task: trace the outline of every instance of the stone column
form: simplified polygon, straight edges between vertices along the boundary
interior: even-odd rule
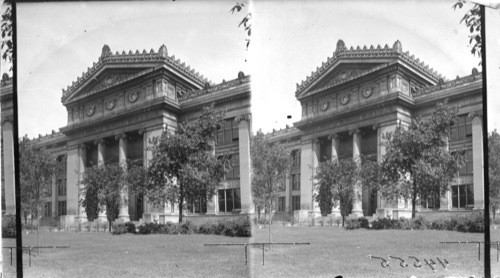
[[[313,183],[313,178],[315,173],[315,169],[318,164],[318,153],[319,143],[317,139],[310,139],[310,140],[303,142],[301,148],[301,163],[300,192],[301,192],[300,199],[301,206],[300,211],[300,220],[308,217],[310,212],[319,212],[319,207],[316,201],[313,200],[313,192],[314,188]]]
[[[207,202],[206,207],[207,205],[207,210],[206,215],[213,215],[217,214],[218,202],[217,198],[218,194],[218,190],[216,190],[214,195],[210,198],[207,198]],[[213,147],[212,151],[212,155],[214,156],[216,155],[215,150],[215,142],[212,142],[212,147]]]
[[[52,180],[52,191],[51,200],[52,204],[51,209],[51,214],[52,218],[57,218],[57,194],[58,196],[57,187],[57,180],[55,175],[53,175]]]
[[[328,137],[331,141],[331,160],[334,161],[338,161],[339,142],[339,138],[338,134],[333,134],[328,136]],[[340,204],[338,200],[336,200],[335,202],[334,200],[334,205],[332,209],[332,214],[335,216],[340,216]]]
[[[85,170],[86,154],[86,146],[82,143],[79,147],[79,180],[83,179],[83,174]],[[85,209],[79,202],[78,207],[78,218],[80,222],[81,223],[86,222],[88,221]],[[83,185],[79,185],[79,200],[83,200],[84,196],[82,196],[83,189]]]
[[[13,121],[12,117],[7,117],[2,120],[2,134],[3,138],[4,158],[4,163],[3,168],[4,174],[5,198],[5,202],[6,212],[4,218],[9,220],[10,216],[16,216],[15,190],[15,181],[14,154]]]
[[[121,198],[123,202],[119,210],[119,212],[118,219],[123,222],[128,222],[130,221],[128,208],[128,192],[129,191],[124,188],[123,188],[120,193],[120,198]],[[119,160],[120,166],[124,167],[124,171],[127,171],[126,164],[127,143],[125,134],[121,134],[114,137],[119,140]]]
[[[440,196],[440,206],[439,210],[442,211],[449,211],[451,208],[452,203],[451,200],[451,190],[447,190],[444,196]],[[445,145],[446,151],[449,151],[449,138],[446,138],[446,147]]]
[[[104,163],[105,142],[104,139],[100,138],[102,139],[95,140],[94,145],[95,143],[98,147],[97,160],[97,165],[102,166],[100,165],[104,165],[105,161]],[[107,221],[106,212],[106,208],[104,205],[98,215],[98,220],[100,220],[104,222]]]
[[[291,176],[291,174],[287,174],[285,180],[285,212],[293,212],[292,207],[292,186],[290,182]]]
[[[79,187],[78,187],[80,176],[80,163],[79,146],[72,146],[68,148],[66,159],[66,177],[67,175],[66,184],[67,189],[66,194],[66,214],[65,218],[59,218],[62,223],[70,224],[78,214],[79,192]]]
[[[353,208],[351,213],[348,217],[355,218],[363,217],[362,202],[362,198],[360,198],[362,195],[362,191],[360,182],[358,181],[355,186],[354,188],[355,198],[353,201]],[[356,163],[360,163],[361,162],[359,157],[361,152],[361,138],[359,129],[355,129],[355,130],[350,131],[350,135],[354,136],[353,137],[353,159]]]
[[[469,117],[472,118],[472,139],[473,167],[473,180],[474,202],[474,209],[484,209],[484,182],[483,159],[483,144],[482,111],[469,113]]]
[[[251,114],[236,117],[235,121],[238,122],[239,145],[240,173],[240,184],[241,206],[241,214],[249,213],[253,213],[253,208],[251,194],[251,181],[250,177],[251,173],[250,145],[250,128]]]

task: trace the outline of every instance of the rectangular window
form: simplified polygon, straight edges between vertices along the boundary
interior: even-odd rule
[[[455,208],[472,208],[474,205],[473,184],[469,184],[467,185],[456,185],[452,186],[452,207]]]
[[[300,190],[300,174],[292,174],[292,190]]]
[[[66,215],[66,201],[59,201],[58,204],[58,216],[65,215]]]
[[[292,210],[300,210],[300,195],[296,196],[292,196]]]
[[[284,199],[287,197],[279,197],[278,200],[278,211],[282,212],[285,211],[285,204],[286,200]]]
[[[66,179],[64,178],[60,178],[62,179],[58,179],[57,186],[58,184],[58,195],[61,196],[65,196],[66,194]]]
[[[234,142],[238,142],[239,138],[238,123],[234,121],[234,118],[230,119],[228,119],[224,121],[223,127],[218,131],[217,136],[217,145],[223,145],[230,144]]]
[[[280,178],[278,181],[278,187],[279,191],[286,191],[286,177],[282,177],[284,178]]]
[[[239,154],[232,154],[230,158],[233,164],[232,167],[228,168],[226,172],[225,177],[228,180],[235,179],[239,179],[240,177],[240,167]]]
[[[240,191],[239,187],[234,189],[224,189],[218,190],[219,207],[219,211],[220,213],[231,212],[240,211],[241,209],[241,198]]]
[[[473,175],[473,159],[472,150],[470,149],[468,150],[466,150],[464,156],[465,154],[465,163],[461,169],[459,171],[460,175]]]
[[[207,207],[205,198],[199,198],[193,201],[188,201],[188,211],[194,213],[206,213],[207,211]]]
[[[450,141],[459,141],[464,140],[472,136],[472,119],[466,114],[464,115],[458,115],[457,120],[451,128],[450,131]]]
[[[428,197],[426,197],[422,198],[425,200],[421,202],[421,207],[427,209],[433,209],[435,210],[440,208],[440,197],[436,195]],[[405,200],[405,205],[407,201],[408,200]]]
[[[291,152],[292,160],[292,167],[300,167],[300,150],[295,150]]]
[[[46,202],[44,205],[44,211],[43,216],[46,217],[51,217],[52,215],[52,203],[50,202]]]

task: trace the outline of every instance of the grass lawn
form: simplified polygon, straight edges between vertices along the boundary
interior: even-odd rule
[[[205,243],[247,243],[249,238],[234,238],[225,236],[207,235],[134,235],[130,234],[115,236],[108,233],[68,232],[50,232],[46,231],[40,234],[40,245],[70,245],[70,249],[41,249],[39,258],[32,258],[32,265],[28,268],[28,255],[23,256],[24,260],[24,277],[31,277],[246,277],[250,276],[248,267],[244,263],[243,247],[203,247]],[[14,266],[10,266],[10,260],[9,249],[3,249],[3,255],[4,277],[14,277],[15,269],[15,257]],[[23,235],[23,246],[36,245],[36,234]],[[15,239],[3,239],[3,246],[15,246]]]
[[[274,246],[271,251],[265,253],[265,265],[262,265],[262,249],[253,248],[252,257],[252,271],[255,277],[334,277],[339,274],[345,277],[409,277],[413,274],[417,277],[472,277],[481,277],[484,267],[483,248],[481,248],[481,261],[478,260],[478,249],[476,244],[461,245],[439,244],[438,241],[484,241],[484,235],[480,233],[465,233],[450,231],[418,230],[369,230],[363,229],[347,231],[342,228],[332,227],[288,227],[272,226],[272,242],[310,242],[311,245],[286,246]],[[388,259],[391,267],[383,268],[380,263],[381,259],[369,259],[369,255],[384,257],[390,255],[400,257],[412,263],[408,268],[402,268],[396,259]],[[268,242],[268,229],[254,229],[254,242]],[[432,258],[436,263],[434,272],[423,262],[424,258],[428,260]],[[410,254],[422,261],[422,268],[417,268],[413,266],[414,259],[407,258]],[[445,258],[450,264],[446,271],[435,258]],[[496,249],[492,253],[492,269],[496,271],[500,270],[496,262]]]

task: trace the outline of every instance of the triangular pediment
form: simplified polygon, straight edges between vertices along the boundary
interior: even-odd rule
[[[402,63],[411,68],[417,72],[431,83],[438,81],[442,76],[417,58],[407,52],[403,52],[401,43],[397,40],[391,48],[387,44],[383,47],[379,45],[375,46],[361,46],[347,48],[342,40],[338,40],[336,50],[331,57],[330,57],[313,71],[304,80],[297,84],[295,95],[299,99],[317,92],[349,81],[365,75],[394,63]]]
[[[317,76],[314,81],[310,83],[308,87],[301,91],[297,96],[299,99],[306,96],[314,93],[318,91],[345,83],[352,80],[370,73],[374,71],[387,66],[391,61],[387,60],[388,61],[380,61],[369,63],[352,63],[346,62],[344,63],[340,61],[335,65],[328,70],[324,71],[321,75]]]
[[[150,72],[155,68],[152,67],[140,67],[136,68],[104,68],[94,74],[85,82],[74,87],[71,93],[65,97],[64,102],[66,103],[74,101],[92,95],[96,93],[118,85]]]

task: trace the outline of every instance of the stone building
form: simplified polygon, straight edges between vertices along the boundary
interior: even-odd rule
[[[35,139],[38,145],[47,147],[55,153],[57,158],[57,169],[52,182],[52,195],[46,199],[42,217],[59,219],[64,224],[72,223],[76,220],[88,221],[85,210],[79,203],[79,180],[86,167],[100,163],[116,163],[127,160],[137,165],[147,166],[152,154],[148,148],[151,138],[160,136],[164,131],[175,131],[179,123],[195,119],[204,107],[213,104],[217,111],[226,111],[225,126],[219,131],[215,154],[223,153],[235,156],[237,162],[229,172],[212,200],[197,200],[188,204],[187,216],[200,215],[229,215],[245,213],[251,211],[250,190],[250,170],[249,139],[251,127],[250,94],[250,77],[241,73],[235,74],[235,78],[218,84],[213,84],[193,69],[173,56],[169,56],[167,49],[163,44],[158,51],[132,51],[113,54],[108,46],[104,45],[99,59],[62,92],[61,100],[67,111],[67,125],[52,133]],[[178,208],[172,204],[158,209],[147,203],[143,197],[129,193],[128,198],[128,205],[120,209],[119,218],[128,221],[177,220]]]
[[[301,120],[286,128],[267,135],[270,140],[281,142],[290,150],[293,162],[291,170],[286,179],[276,207],[277,215],[295,216],[302,218],[321,214],[318,205],[313,199],[314,190],[312,178],[316,166],[325,160],[350,158],[362,155],[380,162],[386,150],[381,145],[384,134],[394,130],[398,126],[407,126],[415,116],[424,118],[430,115],[438,102],[448,100],[448,104],[459,108],[458,121],[452,128],[449,139],[449,151],[466,150],[466,164],[451,184],[451,189],[444,198],[437,196],[425,200],[418,213],[426,213],[464,211],[484,208],[482,137],[482,75],[474,68],[471,75],[448,81],[427,65],[407,52],[403,52],[401,43],[397,40],[393,45],[347,48],[342,40],[339,40],[335,51],[319,68],[298,85],[294,96],[301,102],[302,112]],[[386,202],[377,191],[369,192],[364,191],[362,195],[362,199],[353,203],[353,216],[374,216],[411,217],[411,201]],[[339,214],[338,208],[334,208],[334,214]]]

